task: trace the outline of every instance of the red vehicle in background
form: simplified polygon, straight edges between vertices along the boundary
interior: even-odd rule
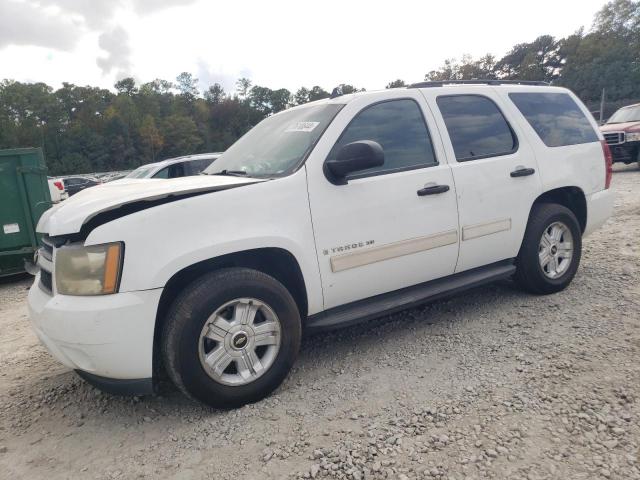
[[[63,200],[68,199],[69,195],[66,191],[62,180],[54,178],[49,177],[48,180],[49,190],[52,203],[58,203]]]
[[[609,146],[613,157],[613,162],[621,162],[626,164],[630,164],[637,161],[640,167],[640,104],[635,104],[618,109],[612,116],[600,129],[604,136],[606,142]]]

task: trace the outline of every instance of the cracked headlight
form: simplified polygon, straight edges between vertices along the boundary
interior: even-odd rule
[[[122,265],[123,252],[124,248],[121,242],[89,246],[73,246],[61,247],[56,250],[55,265],[55,273],[56,289],[58,293],[66,295],[99,295],[112,294],[117,292]]]

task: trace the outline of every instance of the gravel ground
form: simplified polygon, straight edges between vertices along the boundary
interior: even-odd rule
[[[616,167],[613,184],[617,194],[615,215],[602,230],[585,239],[583,260],[576,279],[566,291],[545,298],[524,294],[506,282],[477,289],[460,296],[396,314],[366,325],[306,338],[294,371],[276,393],[262,402],[233,411],[216,411],[194,404],[172,389],[154,398],[119,398],[98,392],[52,359],[37,341],[27,322],[26,299],[29,278],[1,282],[0,290],[0,478],[110,478],[251,479],[262,478],[433,479],[640,479],[639,447],[640,387],[640,170],[635,166]]]

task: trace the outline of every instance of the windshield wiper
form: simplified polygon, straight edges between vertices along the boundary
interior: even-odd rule
[[[246,171],[236,170],[226,170],[226,169],[221,171],[212,173],[207,175],[213,175],[232,176],[246,176],[247,172]]]

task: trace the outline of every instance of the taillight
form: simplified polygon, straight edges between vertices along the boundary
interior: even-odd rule
[[[606,173],[605,180],[605,189],[611,188],[610,187],[612,176],[612,168],[613,160],[611,151],[609,146],[605,140],[601,140],[601,143],[605,160],[605,169]]]
[[[61,181],[55,181],[54,184],[59,190],[63,191],[64,189],[64,187]]]

